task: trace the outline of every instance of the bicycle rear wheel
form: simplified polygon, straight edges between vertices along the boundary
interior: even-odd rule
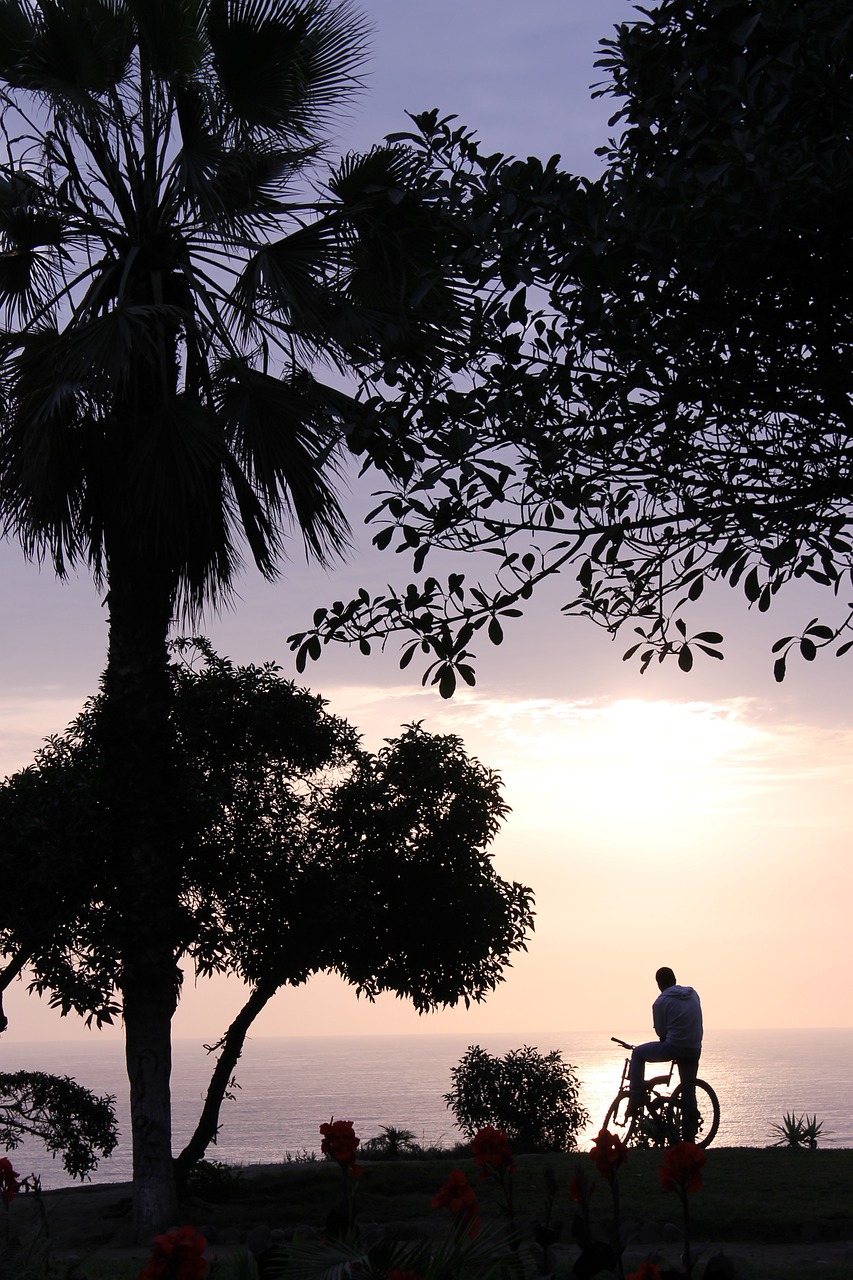
[[[696,1079],[696,1103],[698,1115],[697,1131],[695,1141],[697,1146],[704,1148],[710,1145],[718,1130],[720,1118],[720,1104],[714,1091],[706,1082]],[[669,1138],[672,1143],[681,1142],[683,1133],[682,1100],[683,1085],[679,1085],[672,1094],[667,1105],[666,1119]]]
[[[627,1115],[630,1098],[629,1092],[626,1090],[619,1093],[609,1108],[602,1127],[619,1137],[626,1145],[630,1145],[637,1131],[637,1122],[635,1117]]]

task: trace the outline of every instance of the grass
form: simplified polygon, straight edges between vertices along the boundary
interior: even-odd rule
[[[691,1198],[691,1210],[697,1231],[717,1235],[724,1224],[726,1240],[777,1242],[853,1238],[853,1150],[790,1151],[786,1150],[723,1148],[709,1151],[702,1191]],[[478,1173],[471,1158],[364,1162],[365,1174],[357,1186],[357,1210],[363,1219],[385,1223],[431,1217],[430,1200],[453,1168],[461,1168],[476,1186],[487,1217],[496,1213],[491,1185],[478,1182]],[[321,1164],[291,1167],[275,1173],[242,1178],[223,1192],[235,1208],[259,1200],[286,1206],[289,1219],[321,1226],[331,1200],[340,1194],[340,1174],[337,1168]],[[542,1216],[545,1168],[550,1168],[558,1180],[557,1215],[565,1218],[572,1210],[567,1200],[567,1186],[578,1165],[595,1177],[590,1161],[584,1154],[518,1157],[515,1184],[516,1205],[521,1216]],[[675,1196],[662,1190],[658,1176],[659,1152],[634,1150],[619,1177],[625,1213],[654,1222],[668,1220],[676,1210]],[[602,1213],[606,1189],[597,1190],[594,1205]]]
[[[702,1190],[690,1197],[694,1241],[711,1241],[711,1253],[749,1241],[774,1246],[812,1241],[853,1241],[853,1150],[720,1149],[709,1151]],[[338,1167],[326,1163],[285,1165],[271,1171],[245,1170],[242,1175],[209,1187],[203,1201],[197,1198],[181,1220],[194,1224],[235,1225],[243,1232],[261,1221],[271,1226],[304,1224],[322,1231],[329,1209],[340,1200],[343,1183]],[[469,1155],[422,1160],[364,1161],[365,1174],[357,1183],[356,1208],[361,1223],[406,1224],[414,1231],[444,1232],[451,1219],[445,1210],[431,1210],[430,1201],[453,1168],[461,1168],[476,1187],[485,1221],[498,1218],[496,1187],[478,1180],[478,1173]],[[664,1238],[668,1222],[681,1222],[677,1197],[662,1190],[657,1174],[660,1152],[633,1150],[619,1177],[624,1218],[646,1223],[646,1238]],[[568,1199],[568,1184],[579,1165],[594,1180],[594,1169],[585,1154],[519,1157],[514,1183],[517,1213],[521,1219],[543,1217],[546,1168],[553,1171],[558,1187],[553,1219],[562,1219],[567,1242],[575,1206]],[[813,1280],[849,1280],[850,1268],[800,1262],[787,1266],[783,1256],[770,1269],[748,1264],[738,1270],[738,1280]],[[58,1264],[44,1275],[52,1280],[135,1280],[141,1268],[139,1260],[98,1257],[97,1253],[83,1260],[76,1272]],[[607,1187],[598,1185],[592,1200],[594,1222],[606,1223],[611,1203]],[[558,1280],[568,1280],[571,1250],[557,1268]]]

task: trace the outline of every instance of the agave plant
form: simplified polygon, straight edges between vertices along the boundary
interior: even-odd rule
[[[414,1132],[410,1130],[393,1126],[380,1126],[380,1133],[371,1138],[364,1143],[362,1149],[365,1154],[384,1159],[396,1159],[403,1153],[417,1150],[416,1137]]]
[[[809,1117],[804,1113],[799,1116],[792,1112],[785,1114],[781,1123],[775,1123],[771,1127],[777,1138],[773,1145],[795,1149],[815,1149],[818,1145],[818,1139],[823,1131],[823,1121],[818,1121],[816,1114]]]

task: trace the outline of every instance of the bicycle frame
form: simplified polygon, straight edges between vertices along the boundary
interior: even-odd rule
[[[644,1086],[647,1095],[651,1095],[652,1090],[663,1087],[667,1087],[671,1084],[676,1065],[672,1060],[667,1074],[645,1079]],[[629,1089],[630,1056],[624,1060],[619,1092]],[[635,1046],[611,1036],[612,1041],[632,1051]]]
[[[605,1119],[605,1127],[612,1123],[617,1133],[624,1133],[624,1141],[630,1141],[639,1129],[645,1129],[647,1135],[652,1134],[656,1145],[681,1140],[682,1128],[681,1096],[683,1087],[681,1083],[672,1088],[672,1080],[678,1062],[670,1060],[668,1072],[644,1080],[643,1115],[637,1117],[630,1105],[630,1056],[624,1061],[619,1089]],[[701,1146],[707,1146],[716,1134],[720,1117],[719,1102],[713,1089],[705,1082],[697,1078],[695,1085],[698,1096],[694,1140]],[[611,1041],[632,1052],[635,1046],[616,1037],[611,1037]]]

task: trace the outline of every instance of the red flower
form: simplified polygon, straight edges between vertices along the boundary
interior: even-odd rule
[[[320,1131],[322,1136],[321,1151],[340,1164],[342,1168],[356,1178],[361,1176],[363,1169],[356,1162],[355,1155],[361,1140],[354,1135],[353,1122],[349,1120],[341,1120],[335,1121],[333,1117],[330,1122],[320,1125]]]
[[[480,1169],[480,1179],[488,1178],[491,1173],[506,1169],[511,1174],[517,1170],[508,1138],[504,1132],[492,1126],[486,1126],[476,1134],[471,1144],[474,1161]]]
[[[6,1156],[0,1159],[0,1197],[7,1208],[19,1190],[19,1176],[14,1169],[11,1162]]]
[[[664,1162],[659,1168],[659,1176],[662,1187],[666,1190],[700,1191],[702,1187],[702,1169],[706,1161],[705,1152],[691,1142],[678,1142],[664,1154]]]
[[[453,1170],[431,1203],[433,1208],[447,1207],[457,1220],[470,1226],[471,1239],[478,1234],[480,1222],[479,1205],[474,1191],[464,1174],[458,1170]]]
[[[628,1149],[625,1143],[617,1136],[611,1133],[604,1127],[593,1142],[593,1146],[589,1153],[599,1173],[609,1181],[614,1179],[619,1168],[624,1165],[628,1157]]]
[[[154,1238],[152,1258],[136,1280],[202,1280],[207,1270],[207,1263],[203,1256],[207,1243],[205,1237],[196,1233],[193,1227],[185,1226]]]
[[[661,1280],[661,1274],[658,1266],[654,1263],[647,1261],[643,1261],[637,1270],[626,1276],[626,1280]]]

